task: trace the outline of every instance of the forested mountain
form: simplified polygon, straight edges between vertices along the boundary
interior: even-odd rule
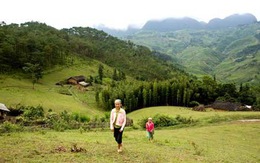
[[[93,28],[85,27],[75,27],[68,29],[58,30],[43,23],[33,22],[27,22],[22,24],[1,24],[0,29],[0,60],[1,68],[0,75],[7,75],[29,73],[33,83],[40,79],[44,72],[50,72],[57,66],[66,67],[66,70],[78,65],[74,63],[80,59],[91,62],[97,61],[103,63],[97,68],[98,76],[93,76],[94,72],[87,74],[89,82],[93,82],[97,85],[93,90],[91,99],[96,99],[91,103],[96,103],[95,107],[110,110],[113,106],[114,99],[121,98],[128,112],[145,107],[154,106],[170,105],[185,106],[192,106],[200,104],[210,104],[217,100],[230,101],[235,101],[243,104],[254,105],[255,109],[259,108],[260,100],[258,97],[259,93],[259,89],[252,89],[250,85],[242,83],[238,90],[234,83],[228,83],[222,84],[214,78],[209,76],[203,76],[200,81],[195,77],[190,75],[180,68],[176,67],[174,56],[184,53],[183,57],[190,55],[194,55],[198,49],[207,52],[205,56],[211,59],[213,55],[214,64],[219,65],[220,60],[227,59],[226,54],[240,57],[242,63],[244,54],[253,59],[252,66],[259,64],[258,60],[255,61],[255,57],[259,57],[258,49],[259,35],[254,32],[259,29],[259,25],[256,24],[250,28],[240,27],[245,31],[241,33],[236,30],[232,30],[236,35],[228,35],[231,31],[216,31],[213,33],[206,31],[196,31],[184,30],[167,33],[163,33],[147,31],[141,31],[131,36],[133,41],[140,43],[146,40],[146,44],[157,51],[152,51],[146,46],[134,44],[134,42],[121,40],[106,33]],[[239,38],[247,39],[247,43],[245,46],[242,41],[227,45],[227,41],[233,41]],[[108,74],[108,70],[104,71],[103,65],[115,70],[113,75]],[[234,47],[247,47],[242,49],[237,48],[236,53],[231,53]],[[190,62],[202,61],[188,57]],[[0,91],[9,92],[9,88],[1,88]],[[4,83],[4,78],[0,77],[1,82]],[[18,97],[23,96],[17,91]],[[48,91],[42,91],[49,96]],[[74,97],[81,102],[77,95]],[[182,66],[185,66],[183,58]],[[101,81],[106,77],[105,82]],[[256,55],[251,55],[253,51]],[[224,37],[222,32],[227,35]],[[251,28],[255,30],[247,30]],[[45,87],[49,87],[48,83]]]
[[[215,75],[218,80],[226,82],[233,82],[237,83],[248,82],[256,83],[260,82],[259,72],[260,62],[260,42],[259,38],[260,32],[260,23],[256,23],[252,24],[216,30],[181,30],[169,32],[140,31],[126,38],[138,44],[147,46],[154,50],[167,54],[179,62],[180,65],[184,66],[187,72],[200,76],[206,74],[214,76]]]
[[[0,61],[2,73],[6,72],[22,70],[26,63],[37,64],[44,70],[50,69],[57,65],[63,65],[74,61],[72,56],[76,56],[84,58],[90,58],[98,60],[125,73],[134,78],[144,80],[153,80],[157,79],[160,80],[170,78],[175,75],[180,73],[184,74],[183,72],[172,66],[172,63],[168,63],[161,60],[151,51],[146,47],[140,45],[136,45],[129,41],[123,41],[104,32],[91,28],[76,27],[69,29],[58,30],[45,24],[34,22],[29,22],[18,25],[19,24],[2,25],[0,28]]]
[[[202,23],[190,18],[176,19],[167,19],[160,21],[148,21],[143,28],[131,34],[121,35],[117,37],[132,41],[137,44],[146,46],[155,51],[171,56],[174,63],[188,72],[200,77],[206,75],[215,76],[217,80],[224,82],[233,82],[237,84],[248,82],[251,83],[259,83],[260,81],[259,73],[260,61],[260,44],[259,40],[260,30],[260,24],[252,14],[247,14],[241,15],[235,14],[222,19],[213,19],[208,23]]]

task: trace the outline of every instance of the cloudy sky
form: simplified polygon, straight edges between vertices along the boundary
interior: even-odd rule
[[[129,25],[137,27],[141,27],[149,20],[158,20],[171,17],[172,18],[190,17],[198,20],[207,22],[213,18],[222,18],[236,13],[239,14],[250,13],[256,16],[259,22],[260,20],[260,0],[1,0],[0,5],[0,21],[3,21],[8,24],[13,23],[22,23],[30,21],[38,21],[59,29],[64,28],[69,28],[74,26],[91,27],[95,27],[101,25],[112,28],[119,29],[126,29]]]

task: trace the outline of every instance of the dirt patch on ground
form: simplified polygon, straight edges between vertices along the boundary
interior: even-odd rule
[[[240,122],[260,122],[260,119],[246,119],[244,120],[237,120]]]
[[[230,122],[233,124],[249,124],[256,123],[260,123],[260,119],[245,119],[241,120],[237,120]]]

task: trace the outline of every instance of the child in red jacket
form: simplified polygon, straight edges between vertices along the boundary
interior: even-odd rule
[[[148,122],[147,120],[146,125],[147,136],[150,142],[151,141],[152,142],[153,141],[154,129],[154,123],[152,122],[152,118],[148,118]]]

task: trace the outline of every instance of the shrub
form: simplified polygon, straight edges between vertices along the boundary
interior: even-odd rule
[[[179,115],[178,114],[175,118],[165,115],[156,114],[153,118],[153,120],[155,127],[165,127],[178,125],[183,124],[193,124],[197,122],[190,117],[188,118],[182,117]],[[139,120],[138,124],[143,128],[145,128],[145,127],[148,117],[146,118],[142,118],[144,119]]]
[[[90,118],[88,116],[84,115],[80,115],[79,120],[79,121],[84,123],[85,122],[89,122],[90,120]]]
[[[66,129],[70,129],[69,128],[68,122],[67,124],[64,120],[60,120],[58,121],[53,123],[53,126],[52,126],[54,130],[58,131],[62,131],[62,132],[66,130]]]
[[[23,127],[19,125],[15,124],[10,123],[12,122],[5,121],[0,127],[0,133],[7,133],[11,132],[22,131],[23,129]]]
[[[61,112],[60,114],[60,118],[66,121],[66,122],[70,122],[71,118],[70,114],[65,110],[66,111]]]
[[[196,122],[197,121],[193,120],[190,116],[189,118],[182,117],[179,115],[177,115],[176,118],[175,118],[178,124],[192,124]]]
[[[44,110],[42,106],[38,106],[36,107],[30,106],[32,107],[26,107],[22,116],[26,118],[27,119],[31,120],[35,120],[39,118],[43,118],[44,116]]]
[[[73,112],[71,116],[72,120],[79,121],[80,121],[80,114],[75,112],[74,113]]]
[[[173,126],[177,124],[177,121],[173,118],[166,115],[160,115],[158,114],[154,116],[153,120],[155,127],[162,127]]]
[[[199,106],[201,104],[199,102],[195,101],[191,101],[188,106],[191,107]]]
[[[175,119],[166,115],[164,115],[156,114],[153,118],[153,120],[155,127],[163,127],[172,126],[177,124]],[[138,121],[140,122],[138,123],[141,127],[145,128],[145,127],[148,117],[146,118],[144,118]]]

